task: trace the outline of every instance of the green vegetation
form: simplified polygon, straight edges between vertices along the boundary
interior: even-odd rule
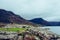
[[[18,31],[22,32],[26,30],[26,28],[0,28],[0,31],[7,31],[18,32]]]

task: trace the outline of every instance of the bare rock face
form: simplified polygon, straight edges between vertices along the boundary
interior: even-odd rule
[[[5,9],[0,9],[0,23],[10,23],[14,24],[12,23],[23,24],[27,24],[37,26],[35,24],[26,20],[20,16],[13,13],[14,12],[3,10]]]

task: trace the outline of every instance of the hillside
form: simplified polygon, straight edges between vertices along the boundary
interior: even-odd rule
[[[18,15],[17,15],[11,11],[3,10],[5,9],[0,9],[0,23],[8,24],[12,23],[11,24],[15,23],[18,24],[25,24],[30,25],[37,26],[37,25],[31,22],[30,22]]]
[[[48,21],[41,18],[35,18],[31,20],[29,20],[29,21],[36,24],[40,24],[46,26],[60,26],[60,20],[59,22],[55,21]]]

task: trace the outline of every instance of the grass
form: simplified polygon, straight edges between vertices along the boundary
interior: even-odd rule
[[[21,32],[25,31],[27,29],[25,28],[0,28],[0,31],[7,31],[18,32],[18,31]]]

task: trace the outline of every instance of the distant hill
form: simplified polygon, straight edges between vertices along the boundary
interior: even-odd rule
[[[6,23],[6,24],[10,23],[14,24],[12,23],[22,24],[26,24],[35,26],[37,25],[33,23],[28,21],[20,16],[15,14],[11,11],[3,10],[5,9],[0,9],[0,23]]]
[[[5,25],[6,24],[11,24],[9,23],[14,24],[12,23],[20,24],[24,24],[36,26],[38,25],[43,26],[60,26],[60,22],[50,22],[45,20],[41,18],[36,18],[31,20],[27,20],[20,16],[16,14],[11,11],[3,10],[5,9],[0,9],[0,25],[1,23]]]
[[[36,18],[28,21],[38,24],[46,25],[47,21],[46,21],[41,18]]]
[[[45,20],[41,18],[36,18],[28,21],[38,24],[40,24],[46,26],[60,26],[60,22],[53,22],[49,21],[51,22]]]

